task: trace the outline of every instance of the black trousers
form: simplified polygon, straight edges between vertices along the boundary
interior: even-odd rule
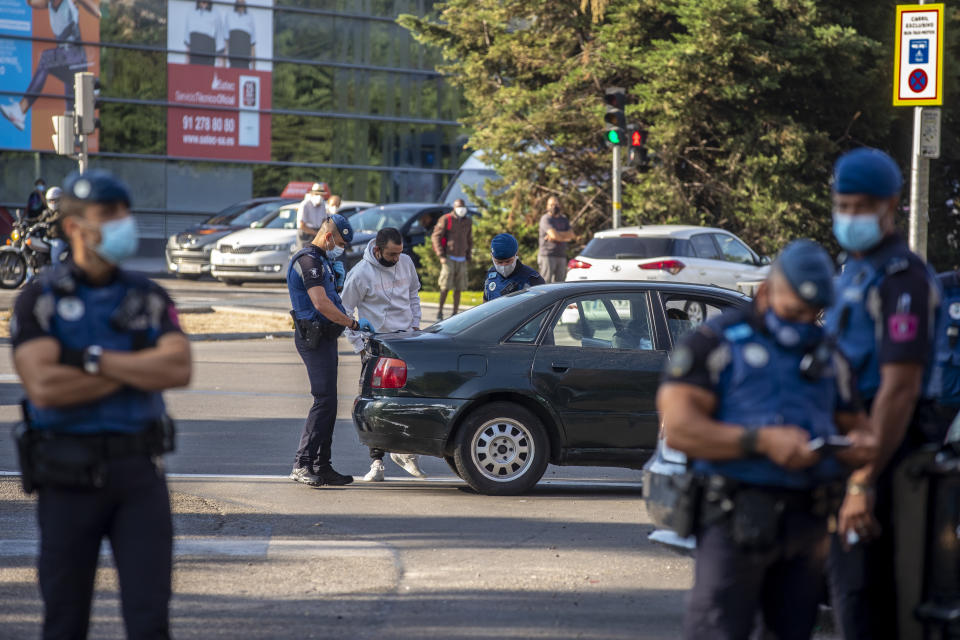
[[[38,493],[38,518],[41,540],[38,564],[39,581],[45,609],[43,631],[43,640],[82,640],[87,637],[94,582],[101,542],[104,537],[109,538],[119,581],[123,617],[128,639],[134,640],[167,640],[169,636],[168,608],[171,594],[172,546],[172,526],[169,496],[165,479],[147,455],[114,459],[108,463],[105,487],[94,490],[41,488]]]
[[[782,535],[773,548],[765,551],[743,550],[732,541],[727,522],[706,526],[698,533],[695,569],[695,584],[689,595],[683,634],[684,640],[748,640],[759,622],[767,635],[760,637],[782,640],[809,640],[815,624],[820,596],[823,591],[823,572],[829,544],[825,520],[806,513],[787,513],[783,517]]]
[[[835,616],[844,640],[862,640],[898,637],[897,592],[894,557],[897,543],[894,533],[895,506],[893,500],[893,482],[895,469],[907,456],[927,443],[941,441],[947,427],[935,402],[921,401],[914,412],[904,440],[876,482],[874,515],[881,528],[881,534],[872,540],[860,542],[848,551],[844,550],[839,537],[835,534],[830,554],[828,572],[831,596]]]
[[[306,367],[310,383],[313,404],[306,419],[295,461],[297,467],[318,467],[330,464],[332,439],[337,413],[337,378],[338,352],[336,339],[321,339],[316,349],[307,349],[299,337],[295,335],[295,346]]]

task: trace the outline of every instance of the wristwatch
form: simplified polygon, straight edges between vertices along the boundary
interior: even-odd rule
[[[758,429],[745,429],[744,433],[741,436],[739,442],[743,457],[748,458],[754,457],[758,455],[757,445],[758,433]]]
[[[847,495],[861,495],[869,493],[873,487],[871,485],[859,482],[850,481],[847,485]]]
[[[85,372],[91,375],[98,375],[100,372],[100,360],[103,353],[103,348],[98,345],[91,345],[84,350],[83,355],[83,368]]]

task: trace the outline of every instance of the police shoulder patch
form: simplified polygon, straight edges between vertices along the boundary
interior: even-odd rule
[[[767,365],[770,359],[770,355],[767,349],[762,345],[758,343],[749,343],[743,347],[743,357],[747,364],[755,368],[761,368]]]
[[[496,286],[496,282],[490,282],[488,285],[488,289],[491,291],[495,290],[497,285]]]
[[[78,320],[84,316],[85,308],[83,301],[79,298],[72,296],[59,299],[56,309],[59,316],[65,320],[70,322]]]
[[[951,318],[956,320],[960,320],[960,302],[954,302],[949,305],[948,312]]]

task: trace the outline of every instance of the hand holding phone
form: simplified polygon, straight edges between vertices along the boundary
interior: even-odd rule
[[[814,438],[809,441],[808,446],[811,451],[817,451],[821,453],[834,453],[845,450],[853,445],[852,440],[846,436],[842,435],[831,435],[824,437],[820,437]]]

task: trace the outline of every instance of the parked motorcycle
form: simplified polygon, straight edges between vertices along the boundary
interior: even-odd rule
[[[51,224],[44,221],[24,220],[17,210],[15,224],[7,244],[0,247],[0,288],[15,289],[22,285],[29,275],[34,276],[51,264],[51,244],[48,236]]]

